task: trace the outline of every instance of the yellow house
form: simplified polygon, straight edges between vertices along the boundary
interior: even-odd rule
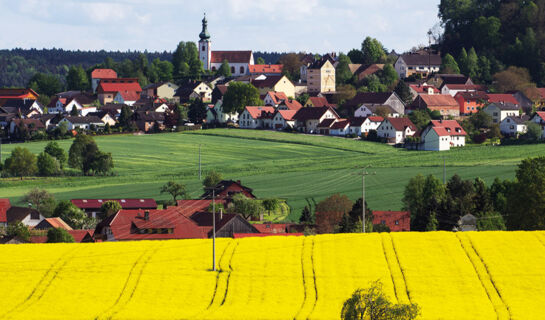
[[[261,96],[266,95],[269,91],[284,92],[288,98],[295,98],[295,87],[293,83],[285,76],[281,75],[275,75],[271,76],[267,76],[264,80],[254,80],[251,82],[258,90]]]
[[[335,92],[336,90],[335,83],[336,85],[335,68],[333,65],[331,60],[326,56],[321,59],[316,61],[309,66],[307,72],[307,76],[308,92],[312,93]]]

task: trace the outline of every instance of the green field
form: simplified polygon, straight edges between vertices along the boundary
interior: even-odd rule
[[[15,203],[27,191],[34,187],[44,188],[53,193],[58,199],[110,197],[115,198],[128,198],[151,197],[159,200],[169,198],[159,193],[159,187],[169,180],[183,181],[188,187],[191,197],[198,198],[202,192],[201,184],[198,178],[198,148],[202,145],[202,168],[204,173],[211,168],[219,171],[228,179],[240,180],[253,189],[258,197],[279,197],[287,200],[293,211],[288,219],[296,219],[307,198],[313,197],[318,201],[336,192],[347,194],[353,200],[361,196],[361,177],[356,175],[364,165],[372,165],[369,171],[377,173],[367,178],[367,197],[370,207],[375,210],[401,209],[402,194],[408,179],[419,173],[436,175],[442,179],[444,160],[448,177],[456,173],[465,178],[481,177],[490,183],[496,177],[503,179],[514,177],[515,169],[521,159],[545,154],[545,145],[535,145],[497,147],[485,146],[479,147],[473,146],[441,153],[437,152],[407,151],[382,144],[331,137],[314,136],[264,131],[216,129],[185,133],[174,133],[150,135],[120,135],[96,137],[96,142],[102,150],[112,153],[115,164],[115,177],[58,177],[52,178],[0,179],[0,197],[8,197]],[[26,147],[36,154],[42,151],[47,142],[35,142],[23,144],[2,146],[2,161],[15,146]],[[72,140],[59,141],[61,146],[68,150]]]

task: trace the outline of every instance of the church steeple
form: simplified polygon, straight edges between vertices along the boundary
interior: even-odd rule
[[[206,12],[202,21],[202,31],[199,36],[201,40],[208,40],[210,39],[210,35],[207,29],[207,25]]]

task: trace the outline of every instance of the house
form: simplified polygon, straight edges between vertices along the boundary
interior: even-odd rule
[[[335,123],[337,120],[337,118],[325,118],[319,123],[316,129],[316,132],[323,135],[329,135],[332,127]]]
[[[533,100],[528,97],[527,97],[525,93],[521,91],[516,91],[514,92],[509,92],[507,93],[512,94],[517,101],[518,103],[524,111],[525,112],[530,113],[534,104]],[[537,97],[540,94],[536,94]]]
[[[383,64],[373,64],[369,65],[355,64],[349,64],[348,67],[353,76],[354,74],[358,80],[359,81],[361,81],[367,77],[374,74],[380,72],[378,71],[382,71],[385,65]]]
[[[89,117],[96,117],[100,119],[104,124],[104,125],[108,124],[110,127],[115,126],[116,122],[116,117],[108,111],[104,110],[99,110],[101,111],[91,112],[86,115]]]
[[[74,242],[77,243],[92,243],[96,242],[93,236],[94,234],[94,230],[71,230],[71,229],[66,231],[74,238]],[[33,243],[47,243],[47,235],[32,235],[31,238],[30,242]]]
[[[246,233],[255,234],[259,233],[258,229],[257,229],[245,219],[241,216],[237,214],[223,213],[221,210],[215,213],[215,222],[216,226],[215,235],[220,238],[225,237],[232,238],[236,234],[241,233],[248,234]],[[214,214],[211,212],[197,212],[190,216],[190,219],[196,223],[198,227],[206,232],[205,238],[211,238],[213,235],[213,223]]]
[[[228,85],[223,84],[219,84],[215,86],[212,92],[212,103],[214,104],[218,102],[216,101],[222,101],[223,99],[223,97],[227,91],[228,87]]]
[[[52,218],[45,218],[39,223],[34,227],[34,229],[41,230],[45,230],[54,228],[58,228],[66,230],[73,230],[67,223],[60,218],[59,217],[56,217]]]
[[[11,120],[9,127],[9,131],[10,135],[16,135],[22,132],[20,130],[26,130],[30,134],[42,130],[46,129],[45,125],[38,119],[19,119],[15,118]]]
[[[387,117],[400,117],[401,115],[389,105],[367,104],[368,105],[362,104],[354,113],[354,117],[359,118],[366,118],[370,116],[376,116],[379,114],[387,114]]]
[[[205,82],[193,81],[189,81],[180,85],[180,86],[176,91],[174,95],[175,99],[181,103],[186,103],[192,100],[200,99],[204,102],[212,102],[212,89]]]
[[[65,113],[70,114],[75,107],[77,111],[78,109],[78,114],[83,115],[82,110],[86,107],[91,107],[95,103],[96,99],[95,97],[91,95],[84,92],[78,91],[67,91],[56,94],[52,99],[48,105],[48,113]]]
[[[330,129],[329,134],[329,135],[336,136],[345,136],[350,133],[350,121],[347,119],[338,119],[338,120],[334,122]]]
[[[17,99],[25,99],[36,100],[40,97],[39,96],[33,89],[27,88],[0,88],[0,105],[4,100]]]
[[[212,210],[213,199],[185,199],[183,200],[177,200],[176,206],[180,209],[176,211],[185,216],[189,217],[198,212],[207,212]],[[215,199],[216,210],[219,211],[220,206],[227,207],[227,200],[223,199]]]
[[[466,76],[462,74],[435,74],[433,78],[436,82],[440,82],[440,84],[457,84],[468,85],[472,85],[474,84],[470,77]]]
[[[327,99],[325,97],[321,96],[317,96],[315,97],[309,97],[306,102],[304,106],[305,107],[331,107],[335,109],[338,108],[336,104],[329,103]]]
[[[535,115],[532,117],[530,121],[534,122],[541,125],[541,126],[545,126],[545,111],[537,111]]]
[[[388,227],[392,233],[393,232],[410,231],[410,212],[406,211],[373,211],[373,225],[384,225]]]
[[[239,120],[239,128],[247,128],[251,129],[262,128],[264,127],[263,122],[261,118],[263,113],[274,113],[275,111],[274,107],[251,106],[247,106],[244,110],[240,115]]]
[[[12,206],[5,212],[5,216],[0,215],[0,226],[3,225],[7,226],[12,223],[19,222],[29,227],[34,227],[39,224],[43,219],[44,221],[44,216],[39,213],[36,209],[25,207],[16,207]]]
[[[506,103],[514,105],[516,105],[520,107],[518,100],[511,94],[487,94],[488,96],[488,102],[491,103]]]
[[[137,78],[118,78],[116,79],[102,79],[99,83],[97,90],[99,100],[101,104],[105,104],[113,102],[123,104],[132,105],[139,99],[142,92],[142,89],[139,84]]]
[[[276,130],[293,129],[295,126],[295,121],[294,117],[297,112],[297,110],[279,110],[281,109],[277,110],[273,118],[272,123],[272,128]]]
[[[92,71],[91,76],[92,87],[93,93],[96,93],[99,84],[102,79],[115,79],[117,78],[117,74],[114,70],[110,69],[96,69]]]
[[[412,136],[417,132],[417,127],[407,118],[386,118],[379,126],[377,129],[377,133],[378,137],[386,139],[390,143],[398,144],[403,143],[406,137]]]
[[[268,76],[275,75],[281,75],[283,70],[283,65],[281,64],[271,65],[273,64],[265,64],[263,65],[250,65],[248,66],[249,74],[252,75],[258,75],[263,74]]]
[[[7,129],[9,129],[9,126],[12,120],[17,118],[17,114],[11,113],[3,113],[0,109],[0,130],[4,131]]]
[[[42,105],[38,101],[30,99],[7,99],[9,100],[4,100],[4,102],[0,104],[0,113],[13,113],[25,118],[29,118],[35,115],[44,113],[44,109]]]
[[[267,92],[263,100],[265,105],[268,106],[272,106],[277,107],[283,102],[288,99],[288,98],[284,92],[280,92],[271,91]]]
[[[153,199],[72,199],[71,202],[73,204],[77,207],[83,210],[89,217],[96,218],[102,214],[101,208],[104,202],[111,201],[116,201],[121,205],[122,209],[131,210],[135,210],[139,209],[146,210],[150,210],[157,209],[157,202]]]
[[[214,124],[215,123],[223,124],[228,122],[237,123],[239,120],[239,115],[237,112],[231,113],[225,113],[223,110],[223,104],[222,100],[218,100],[216,103],[207,109],[206,123]]]
[[[382,93],[368,92],[358,92],[354,98],[346,102],[345,105],[351,112],[353,114],[356,109],[363,105],[387,105],[392,107],[395,111],[401,115],[405,115],[405,105],[399,97],[395,92],[386,92]]]
[[[482,110],[492,117],[492,122],[496,124],[500,124],[507,116],[520,116],[520,106],[511,103],[498,102],[494,103],[491,103]]]
[[[451,147],[461,147],[465,146],[465,138],[467,134],[457,121],[453,120],[432,120],[428,126],[422,131],[421,136],[423,150],[430,151],[441,151],[450,150]]]
[[[261,95],[264,95],[271,91],[280,92],[284,92],[287,97],[295,98],[295,86],[286,76],[282,75],[275,75],[273,76],[267,76],[263,79],[259,78],[251,80],[250,83],[256,87]]]
[[[523,115],[521,116],[508,116],[500,122],[500,129],[501,133],[505,136],[512,136],[516,137],[520,134],[526,133],[527,129],[527,122],[530,121],[530,117],[527,115]]]
[[[214,72],[218,70],[225,60],[228,63],[231,69],[231,74],[234,76],[244,75],[249,73],[248,69],[250,65],[254,65],[254,59],[252,51],[212,51],[211,49],[212,43],[210,34],[207,29],[208,22],[205,15],[202,21],[202,30],[199,36],[200,39],[198,43],[199,55],[199,59],[203,64],[204,70],[210,70]]]
[[[409,87],[410,91],[414,100],[418,95],[423,94],[428,94],[430,95],[435,94],[439,94],[441,93],[439,89],[432,85],[429,85],[425,83],[421,84],[410,84]]]
[[[296,129],[302,132],[309,133],[317,133],[317,128],[320,123],[325,119],[338,119],[339,117],[333,108],[329,107],[308,107],[306,108],[301,108],[293,117],[296,121]]]
[[[242,184],[240,180],[235,181],[231,180],[223,180],[214,187],[215,191],[215,199],[220,200],[229,200],[236,194],[241,193],[248,198],[254,199],[256,198],[254,194],[252,189],[247,187]],[[208,199],[208,200],[213,198],[213,193],[211,190],[207,190],[200,198],[203,199]]]
[[[38,114],[40,115],[36,115],[32,116],[32,119],[35,119],[41,121],[44,125],[46,129],[47,130],[56,126],[60,120],[61,119],[62,119],[60,115],[56,114]]]
[[[336,91],[336,75],[335,68],[331,59],[326,55],[308,66],[307,73],[307,82],[308,86],[307,90],[311,93],[334,92]]]
[[[175,98],[175,94],[179,87],[175,84],[171,82],[160,82],[158,83],[150,84],[144,87],[143,90],[142,95],[147,97],[160,98],[172,100],[176,100]],[[178,100],[174,102],[179,102]]]
[[[460,114],[460,107],[457,101],[450,95],[439,94],[437,95],[420,95],[415,99],[411,105],[411,110],[419,110],[428,109],[431,111],[439,111],[442,116],[445,117],[449,116],[458,117]]]
[[[58,122],[61,123],[66,123],[68,130],[73,130],[80,129],[86,131],[93,130],[97,130],[98,128],[102,128],[106,125],[101,119],[96,116],[87,116],[81,117],[67,116]]]
[[[278,104],[277,110],[288,110],[297,111],[303,107],[299,102],[299,101],[289,98],[285,100],[279,105]]]
[[[488,96],[485,92],[481,91],[462,91],[464,92],[459,92],[453,97],[457,102],[459,106],[461,115],[466,115],[476,113],[483,108],[488,100]]]
[[[410,53],[401,55],[397,60],[394,67],[401,79],[409,77],[413,75],[419,75],[423,78],[427,78],[431,73],[439,72],[442,62],[441,56],[437,54],[428,54]]]
[[[354,134],[358,136],[366,136],[370,130],[376,130],[380,125],[384,119],[384,118],[377,116],[372,116],[364,118],[360,117],[352,118],[350,120],[350,134]]]
[[[458,92],[464,92],[487,91],[487,87],[481,85],[453,84],[443,83],[440,87],[441,94],[445,95],[448,94],[454,97]]]
[[[161,112],[147,111],[136,111],[133,116],[134,118],[136,127],[141,131],[146,132],[164,130],[165,128],[164,122],[165,120],[165,113]]]

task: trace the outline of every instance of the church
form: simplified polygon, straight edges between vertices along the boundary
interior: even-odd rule
[[[249,65],[254,65],[254,60],[252,51],[211,51],[211,44],[210,35],[207,29],[207,20],[205,15],[202,21],[202,31],[199,35],[200,39],[198,47],[199,49],[199,57],[203,64],[204,69],[214,71],[218,70],[223,62],[227,59],[233,76],[249,75]]]

